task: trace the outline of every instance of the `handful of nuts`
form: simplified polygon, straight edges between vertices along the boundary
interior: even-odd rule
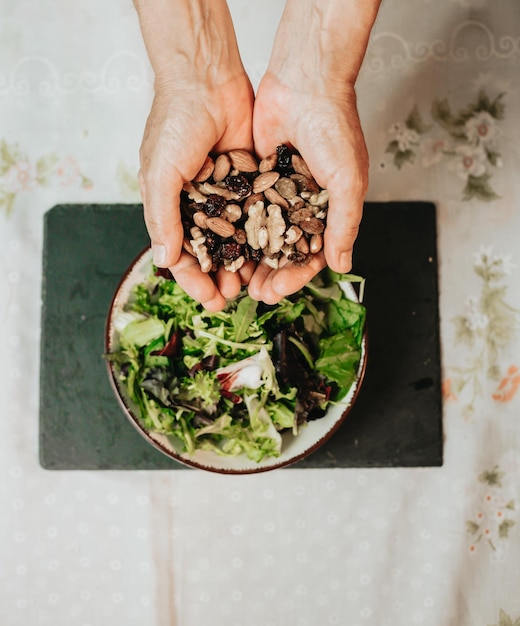
[[[203,273],[212,272],[222,266],[228,271],[237,272],[247,260],[259,261],[263,258],[268,265],[276,269],[283,257],[296,266],[306,265],[322,248],[328,205],[328,191],[319,187],[301,156],[284,145],[280,145],[273,154],[259,161],[248,151],[237,149],[213,157],[209,155],[196,177],[184,185],[181,195],[181,209],[184,231],[184,249],[197,258]]]

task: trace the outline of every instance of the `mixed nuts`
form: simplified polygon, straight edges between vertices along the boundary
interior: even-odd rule
[[[306,265],[322,248],[328,205],[328,192],[317,184],[303,158],[285,145],[280,145],[273,154],[259,161],[249,151],[237,149],[214,157],[209,154],[196,177],[184,185],[181,195],[181,208],[184,230],[184,248],[198,260],[203,272],[209,273],[222,266],[228,271],[237,272],[247,260],[259,261],[263,258],[265,263],[276,269],[283,257],[296,266]]]

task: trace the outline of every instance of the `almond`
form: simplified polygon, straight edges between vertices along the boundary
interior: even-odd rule
[[[213,173],[213,178],[215,182],[220,182],[224,180],[228,175],[231,169],[231,161],[227,154],[221,154],[216,158]]]
[[[245,172],[254,172],[258,170],[258,164],[254,156],[249,152],[245,150],[241,149],[236,149],[230,151],[227,153],[231,161],[233,167],[240,171]]]
[[[275,204],[282,207],[282,208],[289,209],[290,206],[288,201],[281,195],[276,190],[276,189],[271,187],[265,190],[264,194],[266,198],[270,203]]]
[[[280,174],[275,171],[269,171],[259,175],[253,182],[253,193],[260,193],[273,186],[279,178]]]
[[[226,220],[222,218],[216,217],[208,217],[206,221],[207,228],[208,228],[216,234],[224,238],[230,237],[234,235],[235,231],[235,226]]]
[[[193,221],[199,228],[206,229],[207,227],[207,222],[208,216],[202,211],[196,211],[193,215],[192,217]]]
[[[298,252],[300,252],[304,254],[308,254],[309,252],[309,244],[306,238],[305,237],[301,237],[295,244],[295,248],[296,248]]]
[[[194,177],[193,182],[204,182],[209,179],[213,172],[215,163],[211,156],[208,155],[203,165],[196,176]]]
[[[312,235],[309,243],[309,247],[310,253],[315,254],[319,252],[322,249],[323,245],[323,236],[321,233],[317,233]]]
[[[259,173],[265,173],[265,172],[274,170],[277,164],[277,154],[271,154],[260,161],[258,168]]]
[[[245,201],[242,209],[244,214],[247,214],[249,210],[249,207],[259,201],[263,201],[265,199],[264,198],[263,194],[259,193],[254,193],[247,197]]]
[[[301,156],[297,154],[293,154],[291,158],[293,169],[298,173],[303,175],[308,178],[312,179],[313,177],[305,161]]]

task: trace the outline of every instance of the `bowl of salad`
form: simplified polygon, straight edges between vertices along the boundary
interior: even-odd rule
[[[173,459],[188,466],[219,473],[246,474],[270,470],[290,465],[312,453],[332,436],[344,421],[354,403],[363,379],[366,363],[365,311],[352,284],[358,278],[324,270],[301,290],[275,305],[267,305],[249,298],[246,288],[220,312],[211,313],[187,295],[169,274],[152,266],[151,250],[147,248],[131,264],[116,290],[107,317],[105,343],[107,369],[110,381],[122,409],[131,423],[150,444]]]

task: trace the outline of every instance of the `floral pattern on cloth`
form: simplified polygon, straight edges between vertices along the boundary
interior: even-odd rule
[[[497,465],[490,470],[483,471],[477,478],[480,484],[479,497],[474,517],[466,522],[466,529],[470,539],[469,552],[474,554],[482,543],[486,543],[499,557],[503,555],[505,547],[505,542],[508,538],[511,529],[516,523],[515,519],[516,503],[510,489],[505,488],[503,482],[506,475]]]
[[[35,161],[30,159],[17,143],[8,143],[4,138],[0,143],[0,209],[8,215],[12,212],[15,201],[20,193],[33,191],[40,187],[46,187],[52,184],[56,184],[66,187],[76,187],[86,189],[92,188],[92,181],[81,172],[77,160],[70,155],[61,157],[54,152],[42,156]]]
[[[482,396],[484,391],[483,377],[495,382],[497,386],[492,398],[499,402],[508,402],[514,398],[520,387],[520,374],[516,365],[512,363],[503,375],[499,363],[503,363],[502,352],[510,343],[516,334],[520,312],[508,304],[506,299],[509,279],[515,268],[510,254],[505,255],[494,252],[492,246],[482,248],[475,254],[473,268],[481,283],[480,294],[476,296],[468,296],[466,300],[466,312],[452,319],[455,326],[455,342],[466,346],[471,351],[466,365],[448,368],[454,373],[443,382],[443,394],[446,399],[457,401],[463,396],[467,399],[462,411],[468,420],[474,415],[476,399]]]
[[[505,611],[501,609],[499,613],[499,622],[496,624],[491,624],[488,626],[520,626],[520,615],[518,618],[514,619],[508,615]]]
[[[121,192],[126,198],[134,200],[140,200],[140,191],[138,181],[138,177],[133,169],[128,166],[124,161],[119,161],[117,168],[116,175],[119,186]]]
[[[446,164],[447,169],[459,177],[463,182],[462,199],[467,200],[476,199],[488,201],[499,197],[491,185],[494,169],[503,165],[497,144],[501,133],[499,122],[505,118],[504,92],[491,99],[482,88],[473,102],[454,113],[448,99],[434,99],[431,108],[431,120],[427,123],[416,104],[403,122],[396,122],[390,129],[386,152],[392,155],[393,164],[400,170],[405,164],[415,164],[418,156],[422,166],[426,168],[441,163]]]

